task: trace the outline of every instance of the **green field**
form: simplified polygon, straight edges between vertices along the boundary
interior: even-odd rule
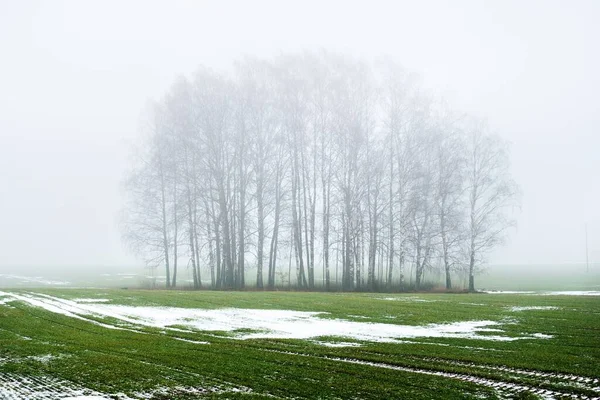
[[[70,395],[91,395],[107,398],[191,399],[196,398],[378,398],[432,399],[499,398],[597,398],[600,393],[600,296],[507,295],[501,294],[354,294],[271,292],[153,291],[106,289],[45,289],[41,290],[16,290],[0,292],[0,398],[57,399]],[[124,320],[117,315],[85,312],[85,307],[112,310],[156,307],[156,315],[201,310],[244,309],[240,315],[251,314],[256,310],[293,310],[303,312],[323,312],[306,321],[318,333],[320,323],[366,330],[368,338],[330,336],[291,339],[278,337],[246,338],[266,333],[252,326],[230,330],[189,328],[194,318],[182,318],[177,326],[152,326],[137,317]],[[490,321],[496,324],[479,329],[472,336],[439,334],[447,324],[470,321]],[[416,328],[422,334],[383,341],[374,340],[392,324]],[[296,326],[292,317],[289,327],[293,335]],[[428,329],[439,332],[432,337],[427,336]],[[71,307],[69,315],[60,314]]]

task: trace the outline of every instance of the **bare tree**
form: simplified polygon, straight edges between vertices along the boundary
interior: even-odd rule
[[[469,134],[469,151],[467,181],[469,209],[469,291],[475,291],[474,277],[476,270],[488,252],[504,240],[507,228],[513,226],[515,221],[511,219],[511,212],[518,204],[518,187],[510,176],[509,149],[507,144],[498,137],[487,132],[486,127],[480,122],[476,122],[471,128]]]
[[[218,278],[216,284],[221,287],[233,289],[235,273],[234,256],[235,249],[233,237],[231,212],[233,199],[232,186],[231,182],[234,168],[234,162],[231,129],[233,115],[232,110],[232,85],[228,80],[206,69],[201,69],[196,73],[193,85],[193,107],[196,114],[194,119],[196,128],[201,142],[202,156],[202,171],[209,176],[208,183],[209,187],[204,192],[210,196],[206,203],[211,203],[209,212],[213,220],[215,240],[215,259]]]
[[[191,79],[181,78],[174,83],[162,102],[153,109],[137,161],[127,180],[128,199],[124,214],[124,238],[152,266],[164,265],[168,286],[176,285],[180,260],[188,263],[196,290],[201,288],[208,273],[212,288],[243,288],[255,278],[256,288],[268,287],[275,288],[276,278],[295,268],[295,280],[288,276],[286,284],[313,290],[319,283],[331,290],[333,280],[345,290],[373,290],[402,288],[407,266],[418,289],[433,266],[444,268],[447,289],[452,287],[451,273],[464,263],[464,247],[468,248],[472,290],[474,273],[489,250],[500,242],[510,221],[506,213],[517,193],[508,173],[508,154],[503,144],[477,126],[466,133],[461,120],[429,98],[413,76],[389,60],[374,67],[361,60],[325,51],[277,57],[274,61],[247,58],[238,63],[231,76],[201,67]],[[247,273],[256,267],[256,275]]]
[[[171,148],[167,143],[168,123],[163,107],[156,103],[150,106],[147,112],[147,122],[145,130],[146,139],[136,155],[136,164],[125,180],[125,188],[127,196],[127,202],[123,211],[122,220],[122,229],[124,239],[135,252],[143,256],[148,266],[155,267],[164,263],[167,287],[176,284],[177,262],[178,212],[174,165],[169,162],[169,152]],[[173,282],[171,280],[171,268],[173,264],[174,268]]]
[[[374,290],[378,284],[376,274],[376,262],[378,251],[381,245],[380,230],[380,218],[385,209],[382,200],[382,195],[385,188],[383,183],[385,163],[384,160],[385,150],[377,143],[371,143],[368,149],[365,179],[365,184],[367,189],[366,196],[366,207],[368,215],[368,234],[369,238],[368,253],[368,276],[367,283],[369,290]]]
[[[461,262],[461,248],[465,237],[464,223],[465,209],[464,194],[465,190],[464,185],[466,161],[465,146],[463,138],[463,133],[460,129],[460,119],[453,115],[445,108],[441,111],[445,114],[439,116],[435,128],[434,153],[435,163],[434,181],[436,186],[435,191],[435,206],[441,245],[441,255],[445,276],[445,283],[446,289],[452,289],[451,273],[454,266]]]

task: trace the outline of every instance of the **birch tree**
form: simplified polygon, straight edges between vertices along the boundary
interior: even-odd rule
[[[139,148],[135,158],[135,165],[126,178],[124,184],[127,200],[121,219],[123,238],[134,252],[141,255],[149,267],[155,268],[162,264],[165,268],[166,284],[167,288],[176,285],[177,266],[178,228],[179,218],[177,200],[176,174],[173,163],[169,162],[171,146],[167,143],[168,122],[162,105],[155,103],[148,108],[144,130],[146,140]]]
[[[447,290],[452,288],[451,274],[455,266],[463,261],[461,255],[462,246],[465,238],[464,220],[466,204],[464,200],[465,186],[466,149],[465,142],[460,129],[460,119],[448,113],[439,117],[435,129],[436,129],[434,146],[435,168],[434,176],[435,188],[435,213],[438,225],[441,257],[445,276],[445,286]]]
[[[126,179],[127,201],[124,211],[123,237],[152,266],[164,266],[167,287],[177,285],[181,261],[188,264],[194,288],[201,289],[210,275],[211,288],[245,288],[253,280],[257,288],[275,288],[288,271],[287,286],[313,290],[320,284],[329,291],[340,276],[343,290],[395,290],[405,287],[405,274],[420,288],[434,266],[443,269],[446,289],[452,289],[452,274],[460,264],[469,266],[470,289],[474,291],[474,276],[489,251],[501,242],[512,221],[509,213],[518,193],[508,171],[508,151],[504,143],[478,125],[468,126],[424,91],[416,78],[389,60],[374,66],[360,59],[323,52],[283,55],[273,60],[247,58],[236,64],[232,74],[201,68],[191,78],[178,78],[150,115],[136,163]]]
[[[469,266],[469,291],[475,291],[474,277],[476,270],[481,264],[491,249],[503,242],[507,229],[513,225],[512,212],[518,204],[518,188],[510,174],[509,151],[508,144],[497,136],[488,132],[484,124],[476,121],[471,128],[469,134],[469,151],[467,180],[469,212],[468,246]]]

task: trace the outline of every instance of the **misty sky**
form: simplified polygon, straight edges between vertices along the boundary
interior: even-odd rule
[[[591,259],[600,262],[600,1],[456,1],[54,1],[0,1],[0,273],[20,265],[69,266],[132,265],[137,262],[121,243],[117,216],[122,203],[121,181],[128,166],[131,145],[138,137],[140,116],[149,98],[159,98],[179,74],[189,74],[202,64],[218,69],[229,68],[234,60],[246,54],[268,57],[283,52],[326,49],[374,59],[387,54],[421,76],[425,86],[446,97],[460,111],[486,118],[493,129],[512,142],[513,172],[523,191],[522,210],[507,245],[493,254],[492,263],[559,263],[585,260],[584,223],[588,221]]]

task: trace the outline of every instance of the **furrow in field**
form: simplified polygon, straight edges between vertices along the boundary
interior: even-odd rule
[[[499,379],[485,378],[464,373],[456,373],[416,367],[402,366],[379,362],[375,362],[357,359],[325,356],[318,356],[307,354],[269,349],[268,351],[284,354],[306,357],[313,357],[333,361],[373,367],[382,368],[404,372],[414,373],[441,377],[458,380],[488,387],[500,392],[515,393],[519,393],[528,392],[533,393],[547,400],[556,399],[565,399],[596,400],[600,398],[595,395],[593,397],[564,391],[554,390],[538,387],[525,383],[517,383],[505,381]],[[599,388],[586,387],[587,390],[596,392],[600,396]]]
[[[463,373],[453,373],[419,368],[398,366],[384,363],[378,363],[355,359],[340,358],[332,357],[323,357],[326,359],[336,361],[388,369],[422,374],[449,378],[474,383],[480,385],[489,387],[502,392],[530,392],[542,396],[546,399],[561,399],[565,398],[590,400],[598,398],[594,395],[594,397],[537,387],[522,383],[515,383],[475,376]]]
[[[438,363],[443,363],[449,365],[453,365],[477,369],[496,371],[518,375],[524,375],[533,378],[543,378],[554,379],[566,383],[575,384],[584,389],[597,392],[600,394],[600,387],[598,387],[600,380],[596,378],[587,377],[570,374],[553,373],[533,370],[526,370],[508,367],[506,366],[498,366],[466,362],[454,360],[450,360],[438,358],[422,358],[422,360]]]
[[[98,392],[80,386],[73,383],[55,379],[51,377],[37,376],[22,376],[10,373],[0,373],[0,399],[21,400],[44,400],[73,399],[105,399],[116,398],[113,396],[108,396]],[[130,399],[128,397],[119,395],[117,398],[124,400]]]

